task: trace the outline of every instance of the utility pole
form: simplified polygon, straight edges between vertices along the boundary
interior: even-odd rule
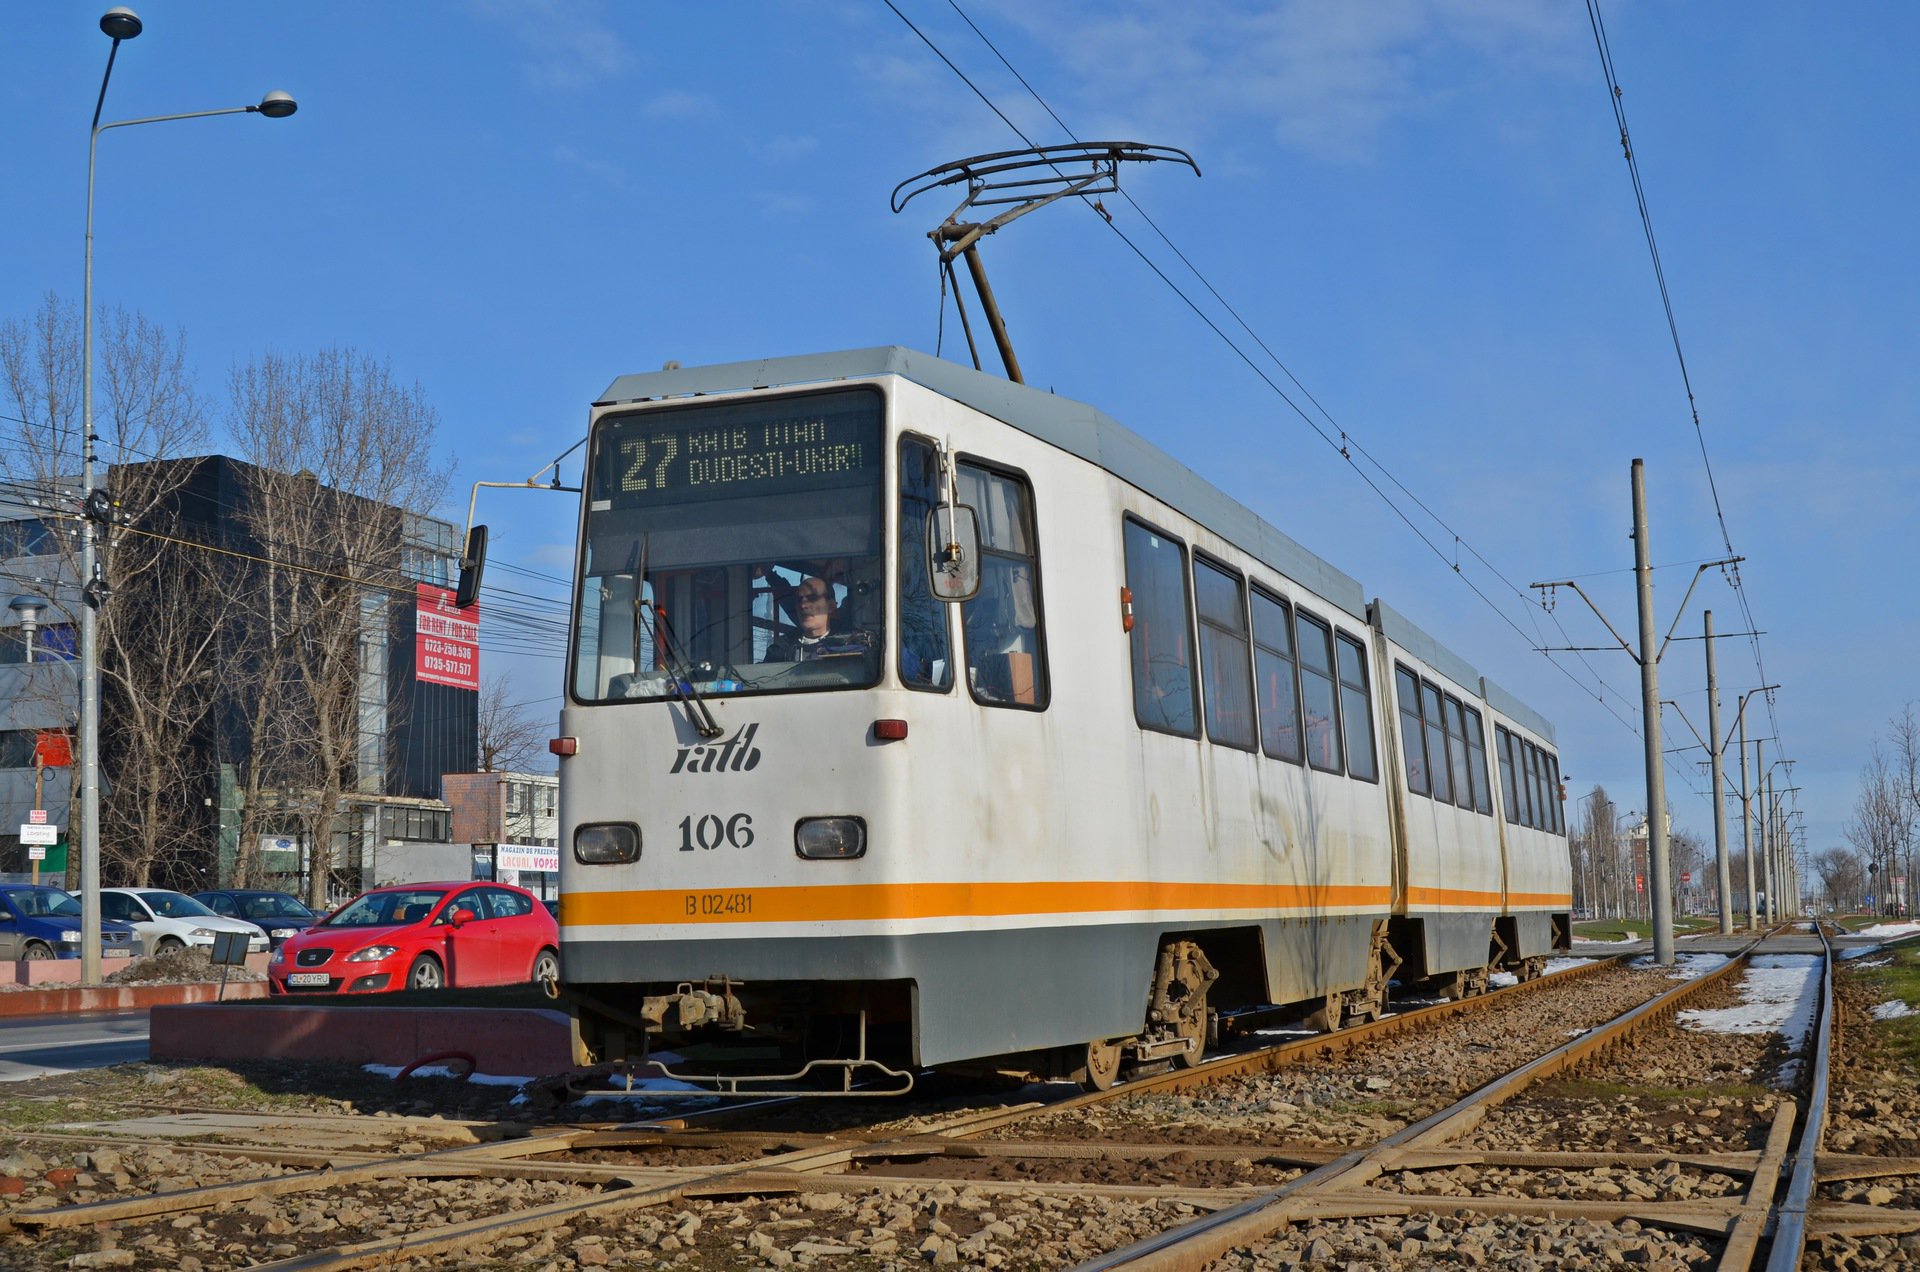
[[[1744,558],[1732,557],[1699,566],[1675,614],[1673,629],[1656,645],[1653,606],[1652,560],[1645,502],[1644,460],[1635,457],[1631,466],[1631,476],[1639,631],[1638,652],[1616,629],[1574,580],[1531,584],[1535,589],[1569,587],[1589,606],[1625,651],[1639,663],[1641,670],[1649,848],[1649,895],[1656,963],[1669,966],[1674,960],[1669,829],[1664,784],[1663,737],[1657,668],[1700,575],[1710,568],[1737,564]]]
[[[1763,880],[1766,900],[1766,921],[1770,927],[1777,919],[1778,910],[1771,844],[1771,824],[1770,773],[1764,763],[1764,739],[1757,739],[1756,744],[1756,767],[1762,775],[1759,790],[1762,808],[1760,821],[1761,833],[1761,852],[1764,874]]]
[[[1716,741],[1710,750],[1714,827],[1721,936],[1730,936],[1734,930],[1732,914],[1730,857],[1727,835],[1723,766],[1724,744],[1719,741],[1719,705],[1712,610],[1704,610],[1704,634],[1708,700],[1708,736]]]

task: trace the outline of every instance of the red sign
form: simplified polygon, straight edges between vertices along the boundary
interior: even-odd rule
[[[1635,880],[1635,884],[1636,892],[1644,892],[1644,877],[1636,873]]]
[[[454,593],[450,590],[423,583],[417,585],[415,673],[417,680],[473,690],[479,690],[478,603],[461,610],[453,605]]]
[[[43,825],[48,823],[48,810],[37,808],[29,811],[29,824]]]
[[[34,760],[36,767],[69,767],[72,763],[70,739],[64,731],[41,731],[36,734]]]

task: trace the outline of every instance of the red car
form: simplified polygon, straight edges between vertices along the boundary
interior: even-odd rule
[[[388,886],[367,892],[277,948],[269,968],[270,991],[277,995],[352,993],[479,986],[558,979],[558,931],[554,918],[533,894],[517,887],[494,883],[436,883]]]

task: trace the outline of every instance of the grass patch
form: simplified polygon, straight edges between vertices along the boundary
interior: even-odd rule
[[[1836,923],[1846,932],[1853,933],[1874,926],[1885,923],[1899,922],[1900,920],[1869,914],[1850,914],[1846,915],[1830,916],[1830,921]]]
[[[1615,1100],[1629,1097],[1670,1102],[1724,1098],[1754,1099],[1779,1093],[1763,1085],[1748,1082],[1724,1081],[1709,1087],[1678,1088],[1580,1079],[1554,1079],[1540,1084],[1537,1089],[1542,1095],[1559,1096],[1581,1101]]]
[[[1889,946],[1873,957],[1873,961],[1886,960],[1886,965],[1853,969],[1854,973],[1882,999],[1902,1001],[1920,1011],[1920,943],[1908,941]],[[1876,1042],[1883,1046],[1890,1057],[1912,1071],[1920,1068],[1920,1014],[1874,1023]]]

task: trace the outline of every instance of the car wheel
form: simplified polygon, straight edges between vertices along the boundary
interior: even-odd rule
[[[163,956],[184,948],[184,943],[176,938],[169,936],[160,938],[155,947],[155,954]]]
[[[423,954],[416,958],[410,967],[406,985],[410,989],[439,989],[445,987],[445,979],[442,967],[438,960],[430,955]]]
[[[28,960],[42,960],[54,958],[53,949],[42,943],[34,942],[28,944],[23,953],[23,957]]]
[[[543,949],[534,960],[531,979],[535,983],[557,981],[560,969],[558,957],[553,950]]]

